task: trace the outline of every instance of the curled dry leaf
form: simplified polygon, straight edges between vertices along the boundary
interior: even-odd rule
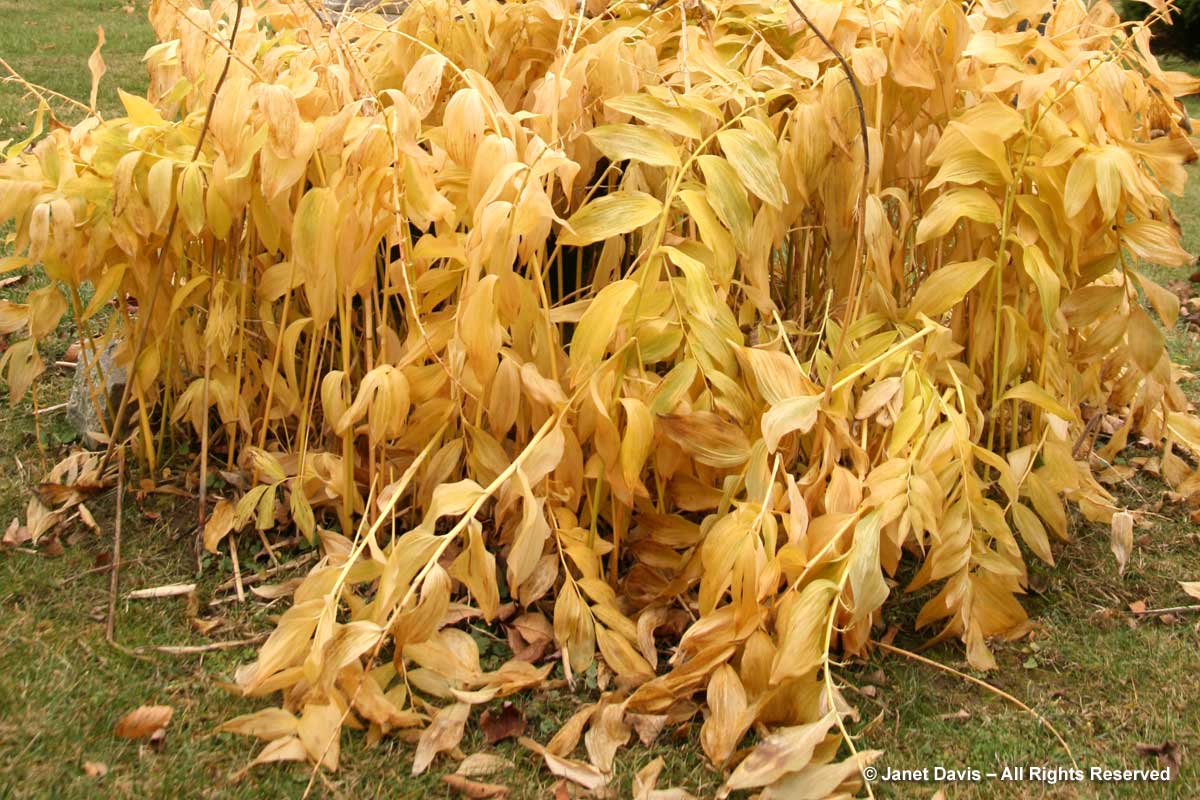
[[[514,767],[513,762],[501,756],[483,752],[479,752],[467,756],[459,765],[455,772],[460,775],[471,778],[484,777],[495,774]]]
[[[609,704],[602,707],[598,715],[593,716],[591,725],[584,738],[590,762],[604,774],[612,773],[613,763],[617,750],[627,742],[631,734],[631,729],[625,721],[625,704]]]
[[[590,791],[597,791],[607,786],[609,779],[597,768],[584,762],[556,755],[527,737],[520,737],[519,742],[525,747],[541,755],[547,767],[552,773],[581,786]]]
[[[465,703],[455,703],[438,710],[429,726],[422,732],[418,741],[411,774],[418,775],[425,771],[438,753],[445,752],[457,747],[465,732],[465,724],[470,712],[471,706]]]
[[[481,800],[489,798],[500,798],[507,797],[510,791],[505,785],[478,782],[458,774],[442,775],[443,782],[452,789],[466,797]]]
[[[101,778],[108,774],[109,769],[106,763],[93,761],[85,761],[82,765],[82,771],[86,776],[94,778]]]
[[[667,715],[652,715],[631,713],[626,715],[626,719],[637,734],[643,745],[650,746],[655,742],[662,731],[668,720]]]
[[[1120,511],[1113,515],[1110,527],[1110,547],[1117,561],[1119,574],[1123,574],[1133,548],[1134,517],[1128,511]]]
[[[485,739],[488,744],[494,744],[505,739],[516,738],[524,734],[526,723],[525,717],[518,707],[512,703],[507,701],[497,710],[487,709],[482,712],[480,719],[480,726],[483,731]]]
[[[1159,745],[1152,745],[1141,743],[1136,744],[1136,749],[1139,754],[1145,757],[1152,757],[1156,758],[1160,766],[1169,772],[1171,780],[1176,780],[1182,761],[1178,743],[1167,741]]]
[[[171,706],[161,705],[143,705],[125,715],[116,725],[115,733],[118,737],[130,739],[149,739],[156,733],[165,729],[169,724],[175,711]]]

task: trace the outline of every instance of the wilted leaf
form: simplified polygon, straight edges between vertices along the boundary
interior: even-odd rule
[[[417,744],[412,770],[412,775],[420,775],[428,768],[437,754],[456,747],[464,735],[466,722],[471,706],[465,703],[456,703],[439,709],[426,729],[422,732]]]
[[[116,725],[115,733],[118,737],[130,739],[147,739],[168,726],[175,710],[170,706],[160,705],[143,705],[125,715]]]
[[[640,192],[619,192],[594,199],[574,213],[565,223],[568,233],[559,240],[563,245],[582,246],[628,233],[656,219],[662,211],[662,203],[653,196]]]
[[[483,800],[487,798],[498,798],[507,797],[509,791],[507,787],[503,785],[477,782],[458,774],[442,776],[443,782],[452,789],[467,797]]]
[[[1133,540],[1134,518],[1128,511],[1120,511],[1113,515],[1110,527],[1110,547],[1117,560],[1119,574],[1123,574],[1133,547]]]
[[[524,734],[525,726],[525,719],[520,710],[511,702],[505,702],[498,711],[494,712],[490,709],[483,710],[480,719],[480,727],[488,744],[494,744],[505,739],[518,737]]]

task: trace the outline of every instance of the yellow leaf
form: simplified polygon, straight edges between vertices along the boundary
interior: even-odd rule
[[[597,295],[580,320],[572,338],[570,348],[570,366],[574,383],[578,383],[591,369],[598,365],[609,343],[616,331],[618,322],[626,307],[637,293],[638,285],[634,280],[624,279],[605,286]]]
[[[933,318],[939,317],[959,303],[979,282],[994,264],[990,259],[980,259],[973,261],[956,263],[944,266],[926,277],[921,283],[909,307],[910,318],[920,313]]]
[[[300,722],[292,713],[280,708],[266,708],[259,711],[234,718],[219,726],[217,731],[257,737],[269,741],[296,734]]]
[[[1043,321],[1047,329],[1051,329],[1053,317],[1059,306],[1061,291],[1061,282],[1058,275],[1050,264],[1041,248],[1035,244],[1024,247],[1022,263],[1025,271],[1035,285],[1041,303]]]
[[[128,268],[128,264],[120,263],[107,268],[96,282],[94,293],[80,318],[83,323],[90,319],[114,297],[121,285],[122,280]]]
[[[777,150],[769,150],[747,130],[723,130],[716,136],[726,157],[745,187],[769,205],[779,208],[787,201],[779,170],[779,155]]]
[[[605,105],[613,110],[633,116],[652,126],[660,128],[674,134],[693,139],[701,139],[701,129],[695,112],[678,106],[672,106],[654,97],[644,94],[638,94],[611,98],[604,101]]]
[[[782,728],[773,732],[760,742],[731,774],[722,790],[722,795],[732,791],[749,789],[770,785],[786,775],[797,771],[809,764],[817,747],[823,742],[835,721],[835,712],[831,711],[815,722],[797,726]]]
[[[777,684],[792,678],[801,678],[813,672],[824,662],[824,630],[837,590],[836,585],[829,580],[817,579],[810,583],[800,592],[788,591],[780,602],[776,623],[778,647],[771,669],[771,684]]]
[[[1181,304],[1178,296],[1173,292],[1161,286],[1140,272],[1134,271],[1133,272],[1146,294],[1147,298],[1166,328],[1170,329],[1174,327],[1178,319]]]
[[[171,207],[173,196],[172,187],[174,164],[170,159],[162,158],[155,162],[148,171],[147,180],[147,200],[151,210],[155,216],[155,225],[161,228],[165,222]]]
[[[965,217],[980,223],[994,225],[1000,222],[1001,215],[1000,208],[990,194],[978,188],[960,188],[939,195],[922,218],[916,233],[916,243],[921,244],[930,240],[944,236],[952,229],[959,219]]]
[[[310,703],[305,706],[297,727],[297,734],[305,750],[309,760],[333,771],[337,771],[339,759],[342,713],[337,706],[331,703],[321,704]]]
[[[205,524],[203,535],[203,544],[206,550],[211,553],[217,553],[217,547],[221,540],[233,530],[235,518],[233,505],[227,500],[222,499],[217,502]]]
[[[165,121],[152,104],[144,98],[130,94],[118,89],[118,95],[131,122],[136,126],[156,127],[164,125]]]
[[[559,239],[561,244],[571,246],[582,246],[631,232],[657,219],[662,210],[662,203],[652,195],[637,191],[620,191],[592,200],[574,213],[566,222],[567,233]]]
[[[304,194],[298,205],[292,228],[291,255],[299,274],[303,276],[305,293],[312,315],[318,326],[323,326],[333,315],[336,305],[336,285],[331,285],[335,242],[332,221],[337,218],[337,201],[330,188],[314,187]]]
[[[490,622],[495,618],[499,604],[499,594],[496,573],[496,558],[487,548],[483,540],[481,524],[473,520],[467,526],[467,542],[462,552],[454,562],[449,571],[450,575],[461,582],[466,586],[486,622]]]
[[[99,83],[106,71],[106,66],[100,50],[105,43],[105,36],[103,27],[98,25],[97,30],[98,40],[95,49],[89,57],[87,62],[91,78],[91,87],[89,97],[89,106],[94,112],[96,108]]]
[[[1164,334],[1139,304],[1130,309],[1127,337],[1132,358],[1135,364],[1145,373],[1151,373],[1166,353]]]
[[[678,148],[664,135],[648,127],[628,124],[598,126],[586,132],[592,142],[605,156],[614,161],[632,160],[660,167],[678,167],[680,162]]]
[[[1123,574],[1132,551],[1133,545],[1134,518],[1128,511],[1121,511],[1114,514],[1110,526],[1110,547],[1118,563],[1118,573]]]
[[[853,595],[853,613],[851,619],[852,624],[862,620],[881,606],[888,596],[889,590],[882,573],[880,562],[880,534],[881,512],[876,508],[860,519],[855,527],[852,544],[852,552],[849,570],[849,580]]]
[[[707,199],[718,216],[733,235],[735,243],[740,251],[744,252],[749,249],[751,228],[753,219],[745,186],[741,182],[737,173],[728,161],[717,156],[703,155],[697,158],[706,182]]]
[[[56,330],[63,315],[67,309],[67,302],[60,289],[55,285],[50,285],[29,293],[29,322],[31,339],[40,340]]]
[[[1155,263],[1166,266],[1186,266],[1192,263],[1193,259],[1191,255],[1180,247],[1180,236],[1176,231],[1165,223],[1157,220],[1139,220],[1120,227],[1121,242],[1140,258]]]
[[[594,659],[596,639],[595,626],[590,613],[584,604],[573,584],[569,581],[560,588],[554,607],[553,624],[556,642],[563,648],[571,669],[578,674],[584,672]]]
[[[1040,519],[1031,509],[1020,503],[1014,503],[1012,507],[1013,519],[1016,527],[1028,547],[1042,560],[1048,564],[1053,565],[1054,560],[1046,531]]]
[[[1009,390],[1001,397],[1001,401],[1008,400],[1018,400],[1028,402],[1039,407],[1048,412],[1068,421],[1075,419],[1075,415],[1041,386],[1034,382],[1027,381]]]
[[[182,171],[178,189],[179,193],[178,201],[180,214],[189,232],[196,236],[200,234],[204,227],[205,215],[204,190],[204,179],[198,164],[193,163],[187,165]]]
[[[686,452],[692,455],[701,463],[720,468],[731,468],[741,465],[749,456],[750,442],[742,429],[711,412],[698,411],[687,414],[665,414],[658,417],[659,425],[665,434]]]
[[[706,696],[708,715],[700,731],[701,746],[711,762],[716,765],[722,765],[727,761],[748,729],[753,719],[749,706],[745,689],[734,668],[725,663],[717,669],[709,679]]]
[[[762,416],[761,429],[768,452],[774,452],[778,447],[779,441],[788,434],[797,430],[805,434],[812,429],[816,422],[822,399],[822,395],[808,395],[789,398],[771,407],[769,411]]]

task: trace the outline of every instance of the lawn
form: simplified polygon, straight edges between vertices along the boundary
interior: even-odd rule
[[[284,601],[234,602],[229,558],[195,561],[194,506],[169,493],[129,491],[122,518],[121,592],[179,582],[197,582],[195,599],[121,600],[117,608],[115,649],[104,637],[116,511],[112,492],[91,507],[102,532],[79,529],[54,548],[0,550],[0,797],[290,797],[303,795],[312,773],[301,765],[271,765],[237,775],[258,749],[252,741],[214,732],[222,721],[261,706],[225,689],[236,667],[253,656],[248,646],[188,655],[128,655],[128,647],[195,645],[252,638],[269,630]],[[1113,489],[1129,506],[1157,508],[1152,526],[1137,530],[1138,545],[1123,576],[1118,576],[1106,529],[1075,519],[1072,542],[1056,550],[1057,568],[1034,567],[1027,604],[1034,626],[1028,638],[994,647],[1001,669],[983,678],[1034,709],[1064,736],[1074,760],[1040,721],[996,695],[953,674],[886,651],[844,670],[860,715],[854,727],[859,746],[886,751],[877,768],[999,771],[1014,766],[1153,768],[1170,761],[1179,771],[1171,785],[973,781],[874,785],[878,797],[983,798],[1191,797],[1200,794],[1200,667],[1200,618],[1196,614],[1137,618],[1128,609],[1132,602],[1156,608],[1188,603],[1176,581],[1200,579],[1200,534],[1183,508],[1161,503],[1164,486],[1145,474]],[[144,1],[0,2],[0,55],[33,82],[84,99],[91,85],[85,62],[94,47],[97,24],[105,28],[107,71],[97,105],[112,110],[118,85],[137,92],[146,85],[140,57],[151,42]],[[315,779],[314,796],[455,797],[440,779],[454,764],[443,756],[425,776],[409,778],[413,743],[392,738],[370,748],[359,734],[344,737],[340,772]],[[28,399],[0,413],[0,527],[24,513],[28,488],[61,456],[72,437],[60,414],[33,417]],[[618,761],[617,797],[630,796],[633,773],[660,755],[668,765],[659,786],[682,785],[701,797],[713,796],[722,778],[702,760],[696,723],[663,734],[652,747],[625,747]],[[475,725],[459,748],[467,754],[486,749],[510,759],[513,767],[490,778],[521,798],[553,797],[556,780],[533,754],[510,741],[489,748]],[[558,729],[583,694],[598,692],[593,681],[578,690],[547,689],[515,698],[532,737],[544,741]],[[116,738],[112,728],[125,713],[144,703],[170,704],[176,711],[162,750]],[[30,100],[16,84],[0,84],[0,140],[28,135]],[[1188,193],[1176,203],[1189,252],[1200,253],[1200,168],[1193,167]],[[885,625],[900,625],[894,645],[916,651],[923,641],[910,630],[924,593],[885,606]],[[1170,336],[1173,357],[1186,367],[1200,371],[1200,333],[1181,324]],[[65,400],[71,375],[57,369],[40,386],[39,405],[50,406]],[[959,643],[923,650],[925,658],[970,673]],[[240,566],[247,577],[269,565],[248,545]],[[45,279],[33,274],[2,291],[18,298]],[[44,355],[48,363],[61,357],[69,343],[64,335]],[[278,582],[305,569],[300,563],[263,581]],[[194,456],[180,451],[162,469],[178,468]],[[1156,275],[1164,284],[1189,278],[1163,270]],[[1200,382],[1186,387],[1200,401]]]

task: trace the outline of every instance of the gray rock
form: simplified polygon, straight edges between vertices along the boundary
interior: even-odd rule
[[[125,368],[116,363],[115,355],[122,342],[112,337],[98,356],[88,353],[86,359],[88,369],[84,368],[85,357],[82,352],[76,368],[74,381],[69,395],[66,409],[68,420],[84,442],[89,444],[98,442],[97,434],[101,435],[110,426],[126,384],[127,376]],[[89,372],[91,389],[99,394],[94,403],[89,388]],[[103,414],[103,422],[97,411],[97,406]]]

